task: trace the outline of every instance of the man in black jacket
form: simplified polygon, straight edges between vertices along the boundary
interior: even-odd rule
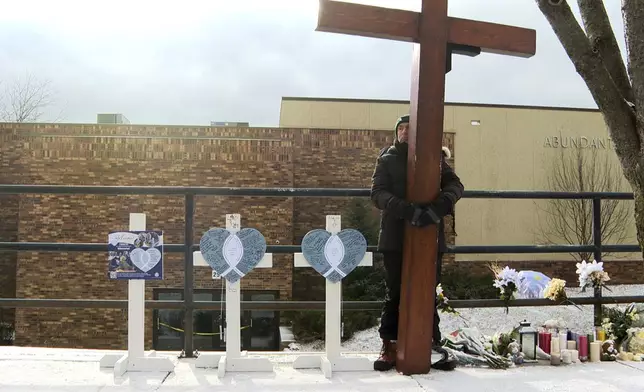
[[[395,136],[393,145],[383,150],[378,158],[372,178],[371,199],[377,208],[381,210],[381,219],[378,249],[383,253],[386,276],[387,295],[382,315],[379,333],[383,343],[381,355],[374,364],[374,369],[383,371],[391,369],[395,366],[401,282],[403,255],[403,238],[406,221],[419,228],[438,223],[437,282],[440,278],[440,269],[442,256],[446,249],[443,218],[449,214],[453,215],[455,203],[462,197],[464,187],[459,178],[445,160],[450,154],[449,150],[444,146],[441,162],[441,190],[437,199],[425,205],[416,205],[406,201],[407,163],[407,142],[409,126],[409,115],[398,118],[395,129]],[[441,340],[438,311],[436,309],[435,314],[433,338],[435,347],[440,345]],[[453,368],[451,364],[447,366],[443,363],[443,368]]]

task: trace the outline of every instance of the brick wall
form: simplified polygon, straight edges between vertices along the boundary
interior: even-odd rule
[[[0,183],[80,185],[129,185],[368,188],[377,153],[391,142],[392,132],[245,128],[175,127],[120,125],[54,125],[0,124]],[[182,196],[24,195],[20,197],[0,195],[0,236],[8,241],[105,242],[108,230],[127,229],[129,212],[147,213],[148,229],[164,230],[166,243],[183,243],[184,201]],[[127,282],[113,282],[106,278],[107,257],[101,253],[69,253],[7,252],[0,255],[0,296],[38,298],[95,298],[126,299]],[[238,212],[242,214],[242,225],[255,227],[262,231],[269,244],[298,244],[309,229],[325,227],[325,214],[342,214],[351,198],[311,198],[213,197],[196,197],[195,224],[195,242],[210,227],[223,225],[225,213]],[[119,310],[19,309],[16,314],[17,345],[101,348],[126,348],[126,312]],[[252,271],[242,282],[242,290],[261,289],[278,290],[281,299],[323,299],[323,279],[307,267],[293,271],[291,255],[275,255],[273,269]],[[165,253],[165,281],[147,283],[146,297],[151,300],[153,288],[183,288],[183,267],[181,254]],[[644,273],[641,263],[620,262],[606,263],[614,284],[633,282]],[[537,262],[511,266],[538,270],[574,281],[574,262]],[[213,281],[207,268],[195,268],[195,288],[220,288],[221,281]],[[453,264],[487,274],[483,263]],[[457,155],[453,134],[445,134],[445,144]],[[152,325],[149,321],[146,333],[146,348],[151,348]],[[447,231],[449,244],[454,241],[449,220]],[[444,262],[453,263],[453,255],[447,255]],[[152,320],[152,311],[147,311],[146,320]]]
[[[15,174],[21,172],[18,161],[21,152],[18,148],[17,137],[14,131],[7,129],[0,129],[0,183],[9,184],[20,182]],[[18,195],[0,195],[0,241],[16,241],[18,237],[19,203],[20,199]],[[5,298],[12,298],[16,296],[16,271],[17,253],[9,251],[0,251],[0,297]],[[0,309],[0,322],[5,322],[14,323],[15,311],[12,309]]]
[[[283,130],[79,125],[53,126],[41,125],[12,126],[22,150],[18,163],[24,183],[84,185],[291,187],[293,179],[291,154],[292,132]],[[109,230],[128,228],[129,212],[146,212],[148,229],[164,230],[165,243],[183,243],[184,202],[181,196],[23,195],[21,199],[19,241],[83,242],[104,243]],[[107,280],[106,275],[107,258],[102,253],[55,253],[21,252],[18,257],[16,297],[29,298],[94,298],[127,299],[127,283]],[[124,348],[126,343],[126,314],[120,310],[65,310],[19,309],[16,316],[17,345],[47,345],[64,347]],[[259,228],[270,244],[292,244],[292,216],[293,200],[289,198],[208,197],[195,198],[195,242],[212,226],[223,226],[225,213],[238,212],[242,214],[242,225]],[[291,292],[292,255],[275,255],[273,269],[252,271],[242,282],[242,290],[259,289],[279,290],[280,299],[289,299]],[[160,287],[183,288],[182,254],[165,253],[165,280],[146,284],[146,297],[152,300],[152,289]],[[222,281],[212,281],[208,268],[194,268],[195,288],[219,288]],[[148,323],[146,347],[151,348],[152,323]],[[171,138],[145,138],[151,135]],[[153,318],[148,310],[147,321]]]

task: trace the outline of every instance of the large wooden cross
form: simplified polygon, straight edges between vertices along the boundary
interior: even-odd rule
[[[414,49],[410,106],[410,126],[408,143],[407,198],[411,202],[426,203],[436,199],[440,190],[440,162],[443,132],[445,73],[451,69],[451,54],[456,53],[474,56],[482,52],[528,57],[536,53],[536,34],[534,30],[484,22],[447,17],[448,0],[422,0],[421,13],[327,0],[320,0],[320,6],[317,31],[321,31],[411,42],[417,44]],[[408,225],[405,232],[397,362],[397,370],[407,375],[428,373],[430,369],[436,280],[437,228],[433,224],[427,228],[415,228]]]

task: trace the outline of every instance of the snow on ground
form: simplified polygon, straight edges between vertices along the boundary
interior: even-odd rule
[[[644,364],[632,362],[611,362],[576,364],[554,367],[546,365],[529,365],[503,370],[497,370],[463,367],[451,372],[432,371],[428,374],[408,377],[393,371],[334,372],[331,379],[326,379],[319,369],[293,369],[292,362],[271,358],[270,353],[264,353],[274,364],[273,372],[252,373],[244,372],[227,372],[223,378],[218,377],[217,370],[196,368],[194,359],[177,360],[174,372],[135,372],[116,377],[111,369],[100,368],[98,361],[103,353],[87,350],[43,348],[0,347],[0,392],[93,392],[144,391],[175,392],[183,391],[202,392],[232,391],[237,392],[300,392],[424,392],[469,391],[504,392],[515,391],[546,392],[560,391],[591,392],[635,392],[644,390]],[[159,357],[169,355],[176,360],[176,354],[158,352]]]
[[[333,377],[327,380],[319,369],[293,369],[292,362],[299,353],[255,353],[269,358],[275,367],[272,373],[226,373],[225,378],[218,378],[216,369],[195,368],[195,358],[176,360],[178,353],[156,353],[175,359],[177,364],[174,372],[128,373],[121,377],[114,376],[112,370],[99,367],[99,360],[104,354],[118,351],[17,347],[0,347],[0,392],[46,391],[50,392],[159,391],[163,392],[188,391],[252,391],[389,392],[488,391],[492,392],[521,391],[548,392],[556,391],[595,392],[644,392],[644,363],[630,362],[609,362],[576,364],[554,367],[545,364],[536,366],[528,365],[501,371],[488,369],[461,367],[452,372],[433,371],[426,375],[407,377],[395,372],[334,372]],[[492,334],[504,326],[510,327],[525,318],[537,326],[550,319],[561,319],[568,327],[582,331],[592,328],[592,306],[584,306],[581,311],[571,305],[564,306],[511,308],[507,316],[502,308],[460,309],[463,316],[475,327],[487,334]],[[376,352],[381,348],[376,327],[359,333],[343,344],[345,350],[356,352]],[[641,295],[644,291],[644,285],[612,286],[610,296]],[[465,325],[462,319],[444,315],[441,327],[445,333]],[[320,351],[324,349],[322,342],[300,346],[298,351]],[[568,289],[570,298],[593,295],[590,293],[579,293],[579,289]],[[366,355],[373,361],[377,355]]]
[[[561,320],[566,328],[581,332],[591,331],[593,327],[593,306],[589,305],[576,307],[572,305],[565,306],[523,307],[510,307],[509,313],[505,314],[505,308],[469,308],[457,309],[461,314],[462,318],[448,314],[441,314],[441,330],[444,335],[462,327],[478,328],[482,333],[490,336],[499,331],[508,331],[525,319],[534,326],[543,325],[546,320]],[[376,326],[367,330],[356,333],[353,337],[342,344],[343,348],[348,351],[369,352],[380,351],[381,343]],[[627,296],[644,295],[644,285],[621,285],[617,286],[609,286],[611,292],[604,291],[604,296]],[[290,346],[298,351],[324,351],[324,341],[317,341],[312,343],[297,343]],[[593,295],[592,290],[582,293],[579,288],[566,288],[567,294],[570,300],[574,303],[574,297],[589,297]],[[628,304],[620,304],[621,307]]]

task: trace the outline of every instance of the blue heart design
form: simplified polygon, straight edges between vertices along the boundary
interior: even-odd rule
[[[264,237],[258,230],[251,228],[245,228],[234,234],[225,229],[219,228],[213,228],[204,233],[200,241],[200,249],[203,257],[216,273],[221,276],[231,283],[236,282],[255,268],[264,256],[266,251],[266,242]]]
[[[314,269],[328,280],[335,283],[341,280],[355,269],[360,263],[366,254],[367,242],[363,235],[358,231],[354,229],[346,229],[341,231],[335,236],[325,230],[317,229],[309,232],[305,235],[302,241],[302,251],[303,255],[307,261]]]

